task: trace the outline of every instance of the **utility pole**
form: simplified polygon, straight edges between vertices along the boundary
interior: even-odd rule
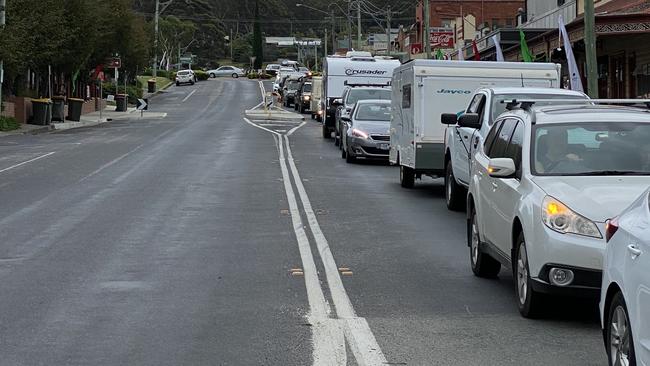
[[[154,80],[157,80],[158,52],[159,22],[160,4],[160,0],[156,0],[155,5],[154,28],[155,35],[154,38],[154,57],[153,70],[152,75]],[[154,87],[154,91],[156,91],[156,87]]]
[[[424,0],[423,14],[424,28],[424,34],[422,38],[422,42],[424,43],[426,55],[426,59],[431,59],[431,55],[430,32],[430,19],[429,4],[429,0]]]
[[[598,98],[598,85],[597,66],[596,43],[595,25],[594,0],[585,0],[584,4],[585,42],[586,63],[587,68],[588,94],[591,98]]]
[[[386,29],[387,35],[387,55],[390,54],[391,50],[391,42],[390,38],[391,32],[391,7],[389,4],[387,12],[387,31]]]
[[[327,57],[328,53],[328,37],[327,28],[325,28],[324,31],[325,31],[324,42],[324,57]]]
[[[230,32],[230,37],[229,41],[230,45],[230,56],[231,62],[233,59],[233,31],[231,27]]]
[[[352,36],[351,25],[352,21],[351,16],[351,0],[348,0],[348,11],[347,15],[348,31],[348,50],[351,51],[352,49]]]
[[[332,18],[331,26],[331,30],[332,44],[331,49],[332,47],[332,54],[334,54],[335,53],[337,48],[335,34],[335,24],[334,11],[332,8],[331,13],[331,20]],[[327,51],[326,54],[325,56],[327,56]]]
[[[361,40],[362,36],[361,29],[361,15],[360,0],[357,0],[357,46],[360,50],[361,48]]]
[[[6,22],[5,12],[6,6],[6,0],[0,0],[0,30],[3,30],[5,26]],[[0,115],[2,115],[2,89],[4,78],[4,67],[3,60],[0,60]]]

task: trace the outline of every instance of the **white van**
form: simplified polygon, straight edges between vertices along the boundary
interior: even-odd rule
[[[523,63],[511,62],[422,60],[416,59],[403,64],[394,71],[392,82],[392,97],[389,162],[400,166],[400,184],[407,189],[413,187],[415,179],[423,176],[444,177],[444,167],[446,126],[441,123],[441,114],[451,112],[463,112],[475,90],[486,87],[505,86],[558,87],[560,82],[560,65],[549,63]]]
[[[324,116],[323,129],[323,138],[330,138],[332,133],[335,129],[335,119],[337,107],[334,102],[335,99],[341,98],[346,84],[386,85],[390,82],[393,75],[393,70],[400,65],[400,60],[388,60],[365,56],[354,56],[352,57],[326,57],[323,66],[323,91],[321,96]]]

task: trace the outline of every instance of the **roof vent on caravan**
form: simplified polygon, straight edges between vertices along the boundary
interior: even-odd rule
[[[366,51],[349,51],[346,53],[346,57],[349,58],[363,57],[364,58],[372,58],[372,54],[370,52]]]

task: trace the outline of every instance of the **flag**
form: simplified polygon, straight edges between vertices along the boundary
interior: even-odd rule
[[[474,59],[475,61],[479,61],[481,60],[479,51],[475,40],[473,40],[472,43],[472,47],[474,55]]]
[[[559,30],[562,36],[565,52],[567,59],[568,68],[570,79],[571,89],[577,91],[584,92],[581,79],[578,68],[572,49],[571,43],[566,30],[563,20],[562,16],[560,14],[559,19]]]
[[[497,35],[495,35],[491,37],[495,45],[496,51],[496,58],[498,62],[502,62],[505,61],[501,46],[498,38]]]
[[[445,57],[441,49],[437,49],[436,52],[435,58],[438,60],[444,60]]]
[[[458,60],[460,61],[464,61],[464,49],[463,44],[459,44],[458,51]]]
[[[533,57],[527,45],[524,32],[521,30],[519,30],[520,37],[521,51],[522,57],[525,63],[526,62],[533,62]]]

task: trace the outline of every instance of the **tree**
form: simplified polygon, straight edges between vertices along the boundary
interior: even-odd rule
[[[261,28],[259,12],[258,0],[255,0],[255,5],[253,37],[253,45],[252,43],[253,50],[253,54],[255,57],[253,68],[256,69],[261,69],[263,61],[263,44]]]

